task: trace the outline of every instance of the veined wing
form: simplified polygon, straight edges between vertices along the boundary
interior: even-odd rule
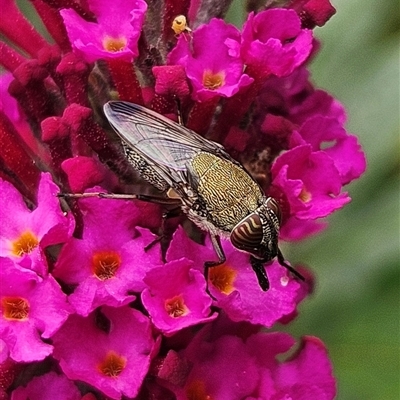
[[[148,161],[152,160],[156,164],[163,166],[174,171],[185,171],[187,167],[187,163],[197,154],[202,151],[210,152],[237,164],[226,152],[222,145],[208,140],[199,135],[193,131],[155,112],[138,105],[126,102],[118,101],[110,101],[104,105],[104,112],[111,125],[124,142],[133,150],[136,151]]]

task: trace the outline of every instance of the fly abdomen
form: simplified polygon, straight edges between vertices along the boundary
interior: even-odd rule
[[[133,150],[122,142],[125,155],[127,159],[134,169],[138,172],[141,177],[159,190],[163,192],[169,189],[170,187],[167,183],[146,161],[146,160]]]

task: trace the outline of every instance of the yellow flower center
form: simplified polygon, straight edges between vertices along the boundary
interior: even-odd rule
[[[209,70],[205,70],[203,74],[203,86],[208,89],[211,90],[215,90],[224,85],[225,83],[225,74],[224,72],[214,73]]]
[[[4,297],[1,301],[2,306],[3,310],[3,314],[6,319],[13,320],[25,320],[28,318],[29,310],[29,304],[27,300],[23,298],[19,297]]]
[[[12,242],[12,253],[17,256],[23,256],[24,254],[28,254],[35,248],[39,245],[39,241],[35,235],[31,232],[29,231],[25,231],[27,232],[22,233],[19,238],[18,238]]]
[[[230,267],[225,264],[221,264],[223,265],[209,268],[209,279],[213,286],[217,288],[221,292],[227,295],[231,293],[235,290],[234,283],[237,273],[234,269]]]
[[[126,47],[127,43],[127,41],[125,37],[113,38],[108,36],[103,39],[103,48],[108,51],[111,52],[117,52],[122,50]]]
[[[204,382],[203,382],[199,380],[195,380],[190,383],[186,389],[186,393],[188,400],[212,400],[211,396],[206,393]]]
[[[109,351],[105,358],[98,366],[98,368],[102,374],[108,377],[118,377],[125,367],[127,362],[126,358],[119,355],[113,351]]]
[[[185,304],[182,295],[177,295],[179,296],[174,296],[174,297],[165,301],[165,308],[168,313],[172,318],[176,318],[184,316],[188,314],[189,310]]]
[[[302,190],[301,191],[299,196],[300,200],[306,203],[310,201],[311,201],[312,197],[311,193],[303,186]]]
[[[121,264],[121,259],[118,253],[111,251],[105,251],[99,252],[93,254],[92,260],[92,264],[93,272],[99,280],[106,280],[114,277],[118,269]]]

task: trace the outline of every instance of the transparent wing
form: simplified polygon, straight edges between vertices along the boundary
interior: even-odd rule
[[[188,162],[200,151],[204,151],[219,155],[220,157],[225,158],[232,162],[237,163],[226,152],[224,148],[219,144],[206,139],[187,128],[155,112],[138,105],[126,102],[118,101],[110,101],[104,105],[104,112],[111,125],[124,142],[133,150],[138,152],[142,155],[158,164],[177,171],[184,171]]]

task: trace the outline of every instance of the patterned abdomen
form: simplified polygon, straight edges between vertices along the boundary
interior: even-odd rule
[[[165,191],[169,189],[169,185],[165,181],[151,166],[149,166],[145,159],[144,159],[136,152],[122,142],[123,147],[126,157],[129,162],[142,178],[161,191]]]

